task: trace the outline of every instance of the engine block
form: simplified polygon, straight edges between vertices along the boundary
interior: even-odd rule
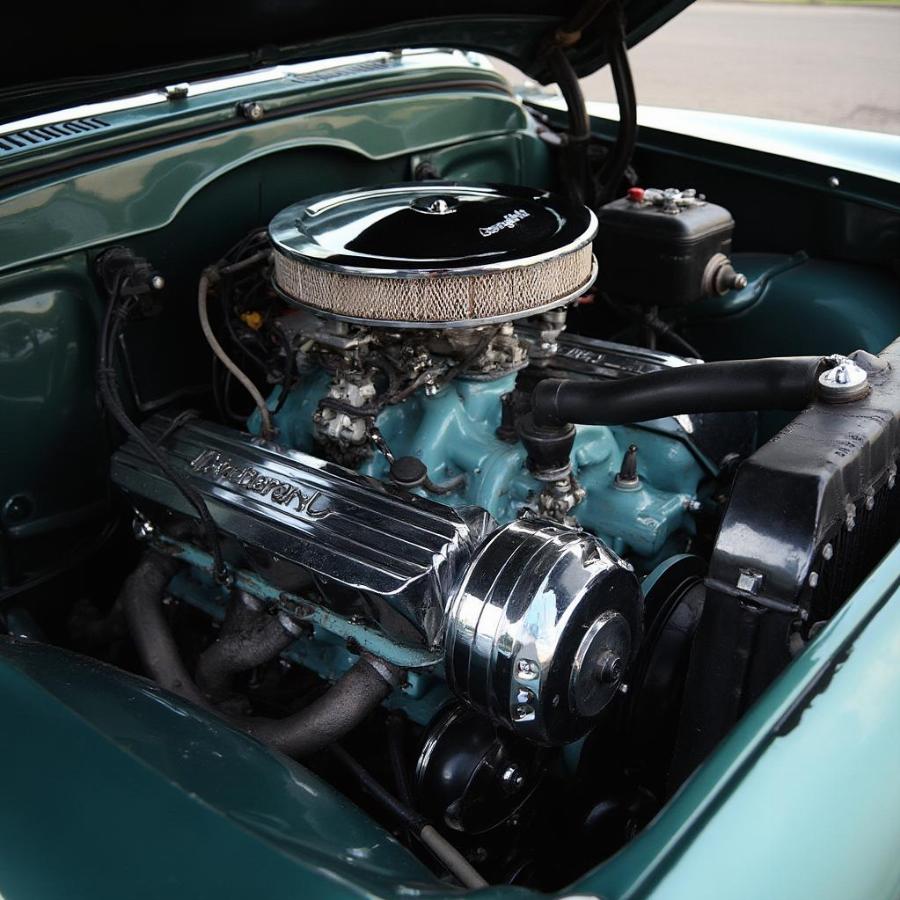
[[[592,536],[543,522],[519,521],[499,528],[481,509],[457,510],[328,463],[219,426],[197,422],[173,428],[171,421],[159,416],[145,425],[145,433],[188,486],[203,498],[221,534],[227,537],[230,587],[257,597],[288,618],[291,634],[300,638],[304,621],[403,667],[444,669],[456,694],[503,725],[539,744],[557,745],[586,733],[611,698],[640,644],[643,604],[633,569]],[[144,521],[144,538],[202,571],[213,568],[187,499],[134,437],[113,455],[112,478],[131,498]]]

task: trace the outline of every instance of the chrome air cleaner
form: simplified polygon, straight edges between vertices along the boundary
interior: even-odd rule
[[[429,182],[404,184],[320,196],[292,205],[277,215],[268,228],[275,252],[275,286],[289,302],[331,317],[368,325],[416,328],[468,327],[528,316],[568,302],[590,287],[597,273],[591,245],[598,224],[593,211],[541,190],[507,186]]]

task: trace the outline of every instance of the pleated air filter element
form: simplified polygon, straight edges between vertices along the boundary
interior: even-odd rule
[[[534,314],[570,301],[592,286],[597,269],[590,245],[598,226],[593,211],[546,192],[521,187],[424,182],[319,196],[287,208],[274,218],[269,230],[275,253],[274,285],[288,302],[339,319],[370,325],[413,328],[463,327],[504,321]]]

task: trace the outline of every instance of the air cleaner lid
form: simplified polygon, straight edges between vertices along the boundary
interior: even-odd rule
[[[508,186],[474,186],[434,182],[426,182],[320,196],[294,205],[279,213],[270,224],[270,235],[279,251],[326,268],[349,273],[405,276],[473,273],[498,267],[524,265],[585,245],[592,239],[596,226],[594,215],[587,207],[571,204],[562,197],[537,190]]]
[[[591,210],[544,191],[520,187],[424,182],[320,196],[288,207],[273,219],[269,231],[276,253],[275,285],[292,301],[348,320],[411,326],[464,325],[514,318],[565,302],[588,287],[593,280],[590,244],[596,230],[596,218]]]

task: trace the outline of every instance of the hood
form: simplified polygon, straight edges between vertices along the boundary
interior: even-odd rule
[[[116,4],[22,4],[5,25],[0,56],[0,122],[90,102],[109,99],[177,83],[250,70],[262,66],[397,48],[448,47],[478,51],[501,58],[540,82],[551,80],[540,55],[544,40],[583,8],[596,6],[596,1],[480,0],[354,4],[322,0],[259,0],[248,4],[174,3],[169,0],[152,4],[140,1]],[[634,45],[688,5],[692,0],[632,0],[624,6],[628,45]],[[604,65],[601,16],[586,28],[569,54],[579,76],[586,76]]]

